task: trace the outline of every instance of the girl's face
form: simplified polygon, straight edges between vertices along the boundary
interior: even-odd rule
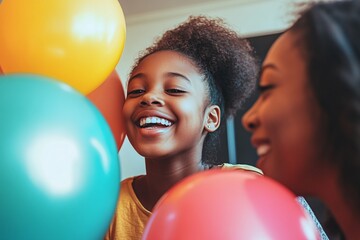
[[[203,75],[199,73],[193,62],[183,55],[173,51],[159,51],[148,56],[139,63],[132,73],[129,80],[127,90],[127,97],[124,104],[123,111],[128,138],[137,152],[146,158],[164,158],[186,153],[190,154],[201,154],[202,142],[208,127],[208,121],[214,119],[211,113],[211,108],[207,108],[208,100],[206,86],[203,80]]]
[[[259,86],[260,90],[260,95],[256,102],[243,118],[243,124],[252,134],[252,144],[256,148],[259,158],[257,164],[265,174],[283,183],[296,193],[301,194],[309,193],[315,185],[314,177],[320,175],[322,167],[320,143],[322,139],[321,128],[321,119],[320,108],[308,81],[305,62],[301,53],[301,49],[296,41],[298,36],[291,32],[287,32],[278,39],[271,48],[263,64]]]

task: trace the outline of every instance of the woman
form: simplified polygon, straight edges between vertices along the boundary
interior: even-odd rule
[[[281,182],[298,195],[313,196],[322,200],[332,213],[347,239],[358,239],[360,235],[360,74],[360,1],[338,1],[340,2],[317,3],[306,10],[290,29],[283,34],[272,46],[263,64],[259,85],[260,96],[253,106],[243,117],[243,124],[252,134],[252,142],[259,156],[257,166],[267,175]]]

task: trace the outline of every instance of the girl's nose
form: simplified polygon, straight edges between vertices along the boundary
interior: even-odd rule
[[[164,101],[160,95],[159,97],[159,94],[151,92],[147,92],[149,93],[144,94],[140,103],[141,106],[149,106],[153,105],[162,106],[164,105]]]
[[[242,118],[242,123],[245,129],[250,132],[254,131],[258,126],[259,124],[259,120],[257,115],[256,104],[256,102],[244,115]]]

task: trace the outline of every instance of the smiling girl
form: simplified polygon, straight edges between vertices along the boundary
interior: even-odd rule
[[[225,168],[230,166],[222,163],[227,159],[216,159],[216,145],[219,145],[219,130],[220,124],[229,114],[233,114],[239,109],[246,98],[251,94],[256,82],[257,66],[252,54],[252,50],[248,43],[235,32],[229,29],[222,20],[203,17],[192,17],[174,29],[168,31],[139,58],[131,72],[127,88],[127,97],[124,104],[123,113],[129,140],[137,152],[145,158],[146,175],[133,177],[123,180],[116,214],[105,239],[140,239],[153,207],[163,194],[174,185],[186,177],[201,171],[215,167]],[[258,169],[245,165],[238,165],[230,167],[262,173]]]

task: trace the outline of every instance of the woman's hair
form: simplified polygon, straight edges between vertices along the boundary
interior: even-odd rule
[[[217,104],[221,109],[221,119],[223,120],[228,116],[234,114],[243,104],[245,99],[251,95],[255,86],[258,71],[256,61],[252,53],[252,49],[247,41],[239,36],[236,32],[227,27],[223,20],[216,18],[213,19],[202,16],[191,16],[188,20],[175,28],[167,31],[151,46],[145,50],[137,60],[133,69],[146,57],[156,52],[166,50],[176,51],[192,60],[196,65],[199,71],[204,77],[203,79],[207,84],[209,96],[209,104]],[[224,159],[216,159],[216,152],[219,145],[220,130],[207,134],[204,144],[202,158],[203,163],[211,165],[224,162]],[[224,122],[221,127],[225,126]]]
[[[304,51],[304,60],[306,58],[309,81],[322,110],[325,121],[325,146],[329,153],[331,163],[339,168],[340,178],[344,193],[352,203],[360,212],[360,150],[360,1],[342,1],[327,3],[317,3],[301,14],[301,16],[289,30],[298,37],[298,42]]]

